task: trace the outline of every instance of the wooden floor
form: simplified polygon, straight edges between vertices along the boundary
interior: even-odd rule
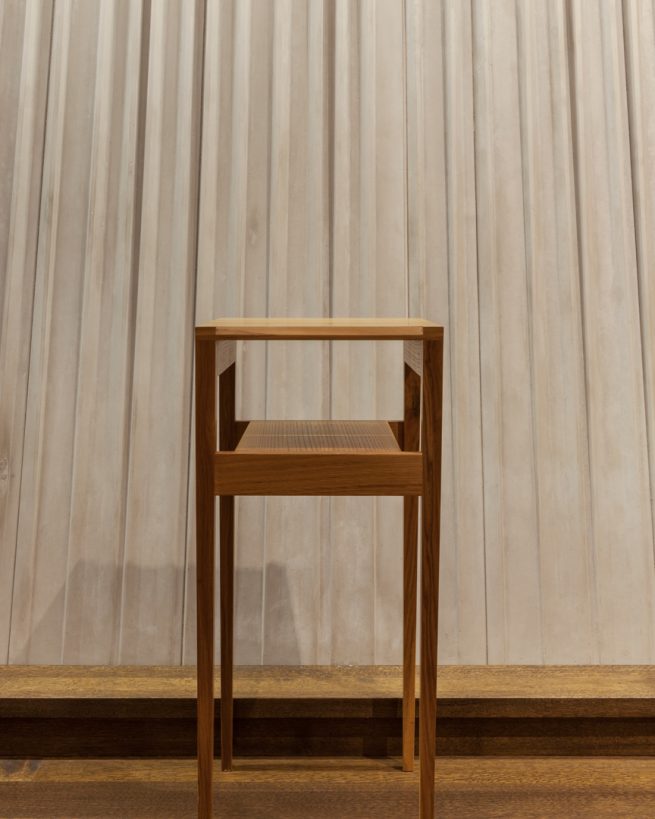
[[[439,712],[452,716],[538,716],[544,713],[561,716],[655,716],[655,666],[460,666],[439,666],[438,687]],[[165,700],[194,701],[196,693],[196,670],[189,666],[0,666],[0,709],[3,701],[106,700]],[[272,700],[324,699],[345,701],[400,700],[402,689],[402,670],[400,666],[235,666],[234,694],[238,698],[257,701]],[[215,674],[215,693],[220,698],[220,675],[218,667]],[[417,697],[421,689],[417,670]]]
[[[439,731],[436,781],[438,817],[458,819],[493,817],[655,817],[655,669],[651,667],[454,667],[439,668]],[[195,817],[196,803],[195,724],[195,673],[194,668],[0,667],[0,782],[0,818],[79,817]],[[329,819],[414,817],[417,813],[418,783],[416,774],[402,773],[399,760],[401,671],[398,667],[318,668],[258,668],[238,668],[235,683],[242,748],[233,772],[221,773],[216,765],[216,815],[221,817]]]
[[[445,758],[438,760],[436,781],[438,817],[457,819],[493,817],[590,817],[652,817],[655,813],[655,759],[578,758]],[[226,819],[297,819],[348,819],[352,817],[392,819],[417,815],[417,775],[402,773],[399,759],[374,760],[342,759],[259,759],[241,760],[234,772],[222,773],[216,768],[215,814]],[[195,817],[195,763],[191,760],[122,760],[5,760],[0,767],[0,817],[62,818],[87,817]]]
[[[439,668],[437,752],[443,756],[655,756],[655,668],[644,666],[584,667],[531,667],[447,666]],[[179,759],[196,755],[195,669],[188,667],[22,667],[0,667],[0,758],[130,757]],[[239,757],[386,757],[401,753],[401,669],[397,667],[238,667],[235,676],[236,752]],[[220,681],[217,669],[216,694],[220,697]]]

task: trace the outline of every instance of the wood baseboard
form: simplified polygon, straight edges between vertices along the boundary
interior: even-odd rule
[[[544,667],[508,666],[446,666],[439,668],[437,750],[442,755],[620,755],[655,756],[655,668],[650,666]],[[0,758],[195,756],[195,668],[127,667],[6,666],[0,668]],[[401,754],[401,667],[376,667],[241,667],[235,673],[235,753],[241,756],[395,756]],[[220,697],[219,675],[215,689]]]

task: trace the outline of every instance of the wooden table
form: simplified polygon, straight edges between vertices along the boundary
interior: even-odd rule
[[[196,467],[199,817],[212,817],[212,778],[214,731],[213,649],[214,643],[215,496],[220,498],[221,769],[232,769],[233,663],[234,496],[239,495],[400,495],[404,496],[403,575],[403,769],[412,771],[414,752],[418,499],[422,497],[420,696],[419,707],[420,819],[433,819],[434,791],[441,467],[443,359],[443,328],[421,319],[268,319],[220,319],[196,327],[195,355],[196,379]],[[396,421],[244,421],[235,418],[236,340],[396,340],[404,342],[404,418]],[[220,383],[217,412],[216,377]]]

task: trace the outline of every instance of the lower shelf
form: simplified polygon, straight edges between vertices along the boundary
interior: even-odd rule
[[[342,421],[316,421],[254,420],[249,422],[237,446],[237,451],[260,451],[311,452],[337,450],[372,452],[400,452],[395,435],[387,421],[346,420]]]

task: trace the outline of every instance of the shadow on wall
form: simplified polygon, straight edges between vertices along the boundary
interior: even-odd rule
[[[144,567],[129,563],[124,568],[95,561],[78,561],[43,611],[32,607],[35,617],[33,627],[26,630],[15,623],[12,632],[10,663],[15,664],[179,665],[183,657],[186,664],[195,664],[196,618],[195,593],[195,567],[191,567],[188,583],[183,566]],[[271,563],[266,567],[266,634],[262,629],[262,570],[237,568],[235,579],[235,663],[240,664],[278,664],[300,664],[300,649],[291,601],[287,569],[283,564]],[[216,663],[219,664],[219,580],[216,576]],[[184,595],[185,585],[189,596],[185,606]]]
[[[234,643],[235,665],[296,665],[302,663],[299,633],[292,603],[292,592],[287,566],[270,561],[266,566],[265,574],[260,568],[237,568],[235,574],[235,610]],[[188,586],[190,596],[187,602],[186,642],[184,656],[184,664],[196,664],[196,641],[195,568],[193,566]],[[218,577],[216,587],[216,662],[219,663]],[[265,605],[265,618],[261,616]]]
[[[292,606],[292,596],[286,566],[278,563],[267,563],[264,581],[264,624],[262,646],[262,655],[263,665],[299,665],[301,661],[299,641]],[[305,589],[304,593],[311,593],[311,590]]]

